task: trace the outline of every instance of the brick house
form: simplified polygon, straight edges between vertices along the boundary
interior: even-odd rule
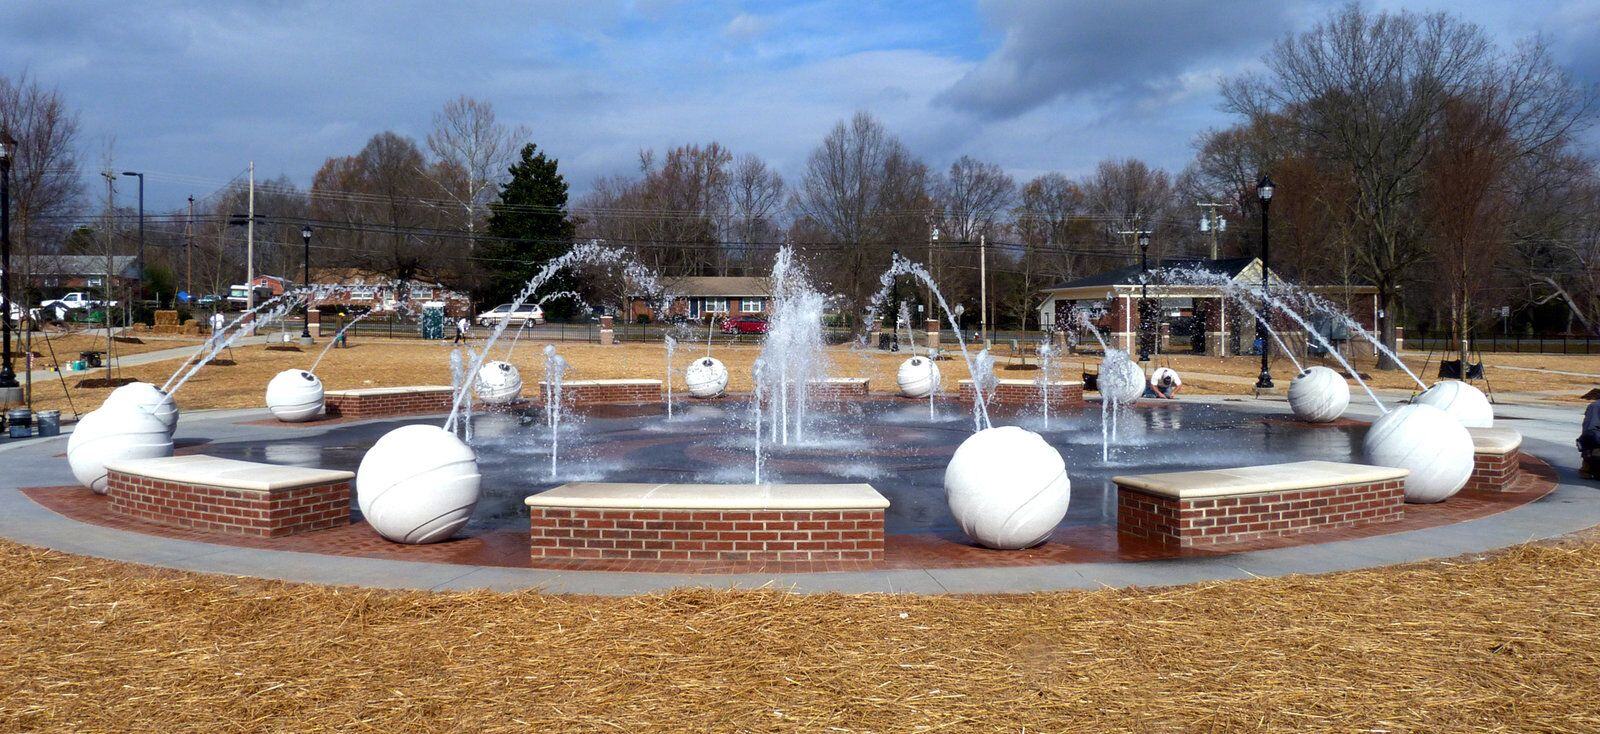
[[[768,279],[764,277],[736,276],[694,276],[663,279],[663,289],[670,299],[670,313],[698,320],[745,315],[765,315],[770,297]],[[636,321],[642,317],[651,320],[663,318],[665,314],[656,314],[654,306],[649,299],[637,296],[631,299],[629,310],[629,320]]]

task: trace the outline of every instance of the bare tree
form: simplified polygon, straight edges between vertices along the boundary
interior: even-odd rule
[[[346,263],[365,268],[405,283],[425,273],[458,285],[469,269],[459,256],[462,247],[451,247],[446,232],[449,222],[430,195],[437,191],[429,177],[418,172],[428,170],[422,153],[413,140],[390,132],[375,134],[357,155],[328,159],[314,177],[311,193],[311,216],[320,223],[323,241],[341,250]]]
[[[15,79],[0,76],[0,127],[16,139],[11,171],[12,237],[18,259],[20,277],[13,277],[13,286],[18,303],[26,307],[36,294],[29,293],[27,286],[35,273],[34,257],[49,254],[53,242],[64,238],[71,217],[78,212],[84,198],[76,149],[79,131],[78,114],[69,109],[58,91],[42,87],[24,73]]]
[[[1135,240],[1122,232],[1149,230],[1158,233],[1153,238],[1160,252],[1167,244],[1167,238],[1161,236],[1176,216],[1176,191],[1167,173],[1136,159],[1104,160],[1081,185],[1091,212],[1101,220],[1106,243],[1129,248]]]
[[[1342,213],[1354,228],[1354,252],[1379,293],[1381,339],[1393,346],[1400,286],[1407,272],[1428,255],[1416,226],[1415,207],[1432,130],[1447,102],[1481,75],[1493,49],[1481,29],[1445,14],[1381,13],[1374,16],[1353,3],[1308,31],[1278,42],[1265,59],[1270,77],[1247,76],[1230,81],[1222,88],[1229,108],[1254,120],[1276,115],[1291,135],[1334,168],[1334,173],[1352,185]],[[1394,367],[1383,360],[1379,367]]]
[[[815,230],[845,249],[842,255],[825,259],[829,267],[825,274],[856,310],[864,306],[869,292],[875,288],[876,275],[888,261],[889,250],[899,243],[912,241],[907,235],[925,232],[928,207],[926,166],[914,159],[899,140],[867,112],[857,112],[848,123],[840,121],[809,156],[799,189],[794,196],[792,205],[801,218],[800,226]]]
[[[968,156],[963,156],[953,162],[947,175],[938,178],[933,185],[935,202],[941,211],[941,231],[956,242],[973,242],[983,233],[992,234],[1000,215],[1009,207],[1016,188],[1014,180],[996,164],[979,161]]]
[[[469,255],[475,248],[480,222],[486,216],[488,203],[494,198],[497,184],[505,179],[508,168],[515,159],[521,146],[532,134],[525,126],[509,127],[499,122],[491,103],[464,96],[446,103],[433,119],[434,130],[427,136],[426,145],[442,166],[418,170],[419,175],[429,176],[438,188],[459,210],[461,227],[468,233],[467,248]]]
[[[729,198],[729,210],[728,237],[738,243],[737,256],[733,258],[749,274],[755,268],[765,265],[768,258],[756,257],[763,251],[759,244],[773,241],[782,236],[782,222],[778,219],[782,214],[786,188],[782,177],[757,156],[746,154],[738,157],[734,163]]]

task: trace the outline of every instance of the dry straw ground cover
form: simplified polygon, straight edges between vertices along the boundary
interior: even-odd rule
[[[1214,583],[1160,590],[1118,590],[982,597],[795,595],[774,591],[689,591],[625,598],[564,597],[538,594],[387,592],[331,588],[163,571],[0,543],[0,730],[93,732],[408,731],[1185,731],[1600,732],[1600,545],[1591,541],[1518,548],[1486,560],[1468,559],[1369,572]]]

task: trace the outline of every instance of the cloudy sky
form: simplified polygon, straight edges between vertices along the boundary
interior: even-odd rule
[[[670,0],[476,3],[434,2],[37,2],[0,0],[0,74],[26,73],[61,90],[82,113],[85,167],[98,171],[109,148],[118,168],[149,171],[151,208],[176,206],[187,194],[205,194],[255,161],[259,176],[287,175],[304,185],[327,155],[353,153],[374,133],[388,128],[421,140],[442,103],[462,93],[492,101],[504,120],[529,126],[534,141],[558,158],[578,194],[598,176],[630,171],[640,148],[717,140],[739,152],[757,152],[795,179],[808,152],[836,121],[861,108],[876,114],[931,164],[941,168],[963,153],[995,161],[1021,179],[1052,169],[1079,175],[1103,158],[1134,156],[1175,171],[1186,164],[1197,132],[1231,122],[1218,108],[1217,80],[1254,68],[1274,40],[1325,17],[1336,5],[1308,0],[997,0],[986,2],[674,2]],[[1449,8],[1507,43],[1541,34],[1576,77],[1600,83],[1600,0],[1385,2],[1368,7]]]

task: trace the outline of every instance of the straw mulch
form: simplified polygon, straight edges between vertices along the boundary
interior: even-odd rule
[[[518,594],[361,591],[162,571],[0,543],[0,731],[127,731],[1063,731],[1600,731],[1600,543],[1522,547],[1486,560],[1460,560],[1369,572],[1205,584],[1178,588],[973,597],[794,595],[778,592],[689,591],[615,599]]]

